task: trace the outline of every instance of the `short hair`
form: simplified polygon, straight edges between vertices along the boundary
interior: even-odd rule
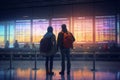
[[[53,30],[52,26],[49,26],[47,29],[48,32],[53,32]]]
[[[67,32],[66,24],[62,24],[61,28],[62,26],[62,31],[65,32]]]
[[[62,24],[62,29],[65,29],[66,28],[66,24]]]

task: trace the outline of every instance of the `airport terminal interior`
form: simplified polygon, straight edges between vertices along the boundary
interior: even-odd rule
[[[0,80],[120,80],[120,0],[0,0]],[[75,36],[75,41],[73,45],[73,49],[71,49],[70,57],[71,63],[71,70],[70,75],[67,75],[67,67],[66,67],[64,76],[59,74],[61,67],[61,55],[60,50],[55,54],[53,64],[53,69],[54,75],[46,75],[45,66],[45,57],[40,55],[39,49],[40,41],[44,35],[47,31],[48,26],[53,26],[53,32],[55,35],[57,41],[58,34],[61,30],[61,25],[66,23],[67,29]],[[19,49],[14,49],[13,43],[17,40],[19,44]],[[10,42],[8,48],[5,47],[6,42]],[[29,47],[25,48],[25,45],[29,45]]]

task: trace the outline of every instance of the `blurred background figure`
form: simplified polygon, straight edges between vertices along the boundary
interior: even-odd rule
[[[10,46],[8,39],[5,43],[5,48],[9,48],[9,44]]]
[[[14,48],[19,48],[19,44],[17,40],[15,40],[14,45],[13,43]]]
[[[30,48],[30,45],[27,43],[25,43],[24,48]]]
[[[108,49],[108,44],[107,43],[103,45],[103,50],[107,51]]]
[[[36,49],[36,47],[34,43],[32,43],[32,49]]]

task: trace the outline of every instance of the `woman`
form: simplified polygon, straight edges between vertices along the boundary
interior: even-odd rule
[[[56,52],[57,51],[56,46],[56,38],[54,34],[53,33],[53,29],[50,25],[47,29],[47,33],[45,34],[43,38],[45,38],[49,39],[49,42],[51,39],[52,45],[51,47],[50,45],[51,49],[49,52],[45,52],[44,54],[46,55],[44,55],[46,58],[45,64],[46,70],[46,75],[50,74],[48,75],[54,75],[54,72],[52,72],[53,66],[53,61],[54,55]]]
[[[17,40],[16,39],[13,45],[14,45],[14,48],[19,48],[19,45]]]

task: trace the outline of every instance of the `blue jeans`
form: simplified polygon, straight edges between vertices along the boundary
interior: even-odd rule
[[[50,56],[49,58],[47,55],[45,64],[46,68],[46,72],[52,72],[53,66],[53,57],[55,56]]]
[[[70,57],[70,49],[66,49],[68,48],[64,49],[61,49],[61,60],[62,58],[61,64],[61,68],[62,66],[61,72],[64,72],[65,70],[65,58],[66,56],[67,64],[67,73],[70,73],[71,64]]]

